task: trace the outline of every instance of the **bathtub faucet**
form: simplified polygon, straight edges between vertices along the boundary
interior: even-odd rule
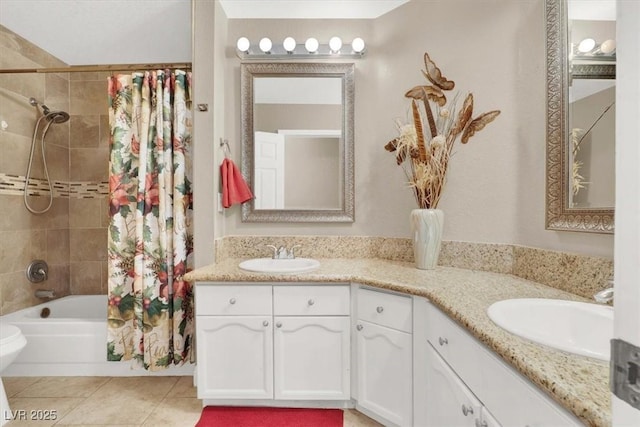
[[[33,260],[27,268],[26,274],[29,281],[33,283],[39,283],[44,281],[48,279],[48,266],[45,260]]]
[[[55,298],[55,294],[53,290],[44,290],[40,289],[35,291],[35,294],[36,298],[45,299],[51,299]]]

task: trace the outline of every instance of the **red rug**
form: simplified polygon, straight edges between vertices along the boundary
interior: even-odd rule
[[[196,427],[343,427],[343,410],[337,409],[280,408],[253,407],[208,406],[204,408]]]

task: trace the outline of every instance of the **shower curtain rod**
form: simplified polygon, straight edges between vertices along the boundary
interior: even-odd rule
[[[189,63],[159,63],[157,64],[128,64],[106,65],[79,65],[64,67],[31,68],[11,69],[0,69],[0,74],[12,74],[35,73],[55,73],[78,72],[103,72],[126,71],[139,71],[165,69],[176,69],[191,70],[193,64]]]

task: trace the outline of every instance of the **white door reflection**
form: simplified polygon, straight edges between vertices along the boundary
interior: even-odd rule
[[[284,208],[285,183],[285,140],[284,135],[267,132],[255,132],[255,209],[280,209]]]

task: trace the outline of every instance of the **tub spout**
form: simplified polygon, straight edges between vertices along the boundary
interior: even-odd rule
[[[35,295],[37,298],[44,299],[51,299],[55,298],[55,294],[53,290],[41,290],[41,289],[35,291]]]

